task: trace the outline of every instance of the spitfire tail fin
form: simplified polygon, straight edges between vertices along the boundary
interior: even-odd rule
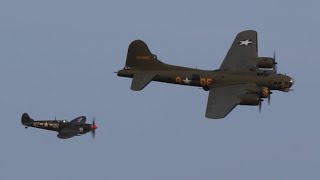
[[[21,116],[21,121],[22,125],[26,126],[30,126],[32,124],[33,120],[34,119],[31,119],[27,113],[23,113],[22,118]]]
[[[156,56],[152,54],[147,45],[143,41],[139,40],[135,40],[129,45],[126,62],[126,67],[129,68],[135,67],[145,69],[155,68],[159,63]]]

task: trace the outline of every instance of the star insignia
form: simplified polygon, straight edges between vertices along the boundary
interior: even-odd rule
[[[44,125],[46,127],[48,127],[48,122],[45,122]]]
[[[243,40],[239,42],[239,46],[244,46],[242,45],[247,46],[253,43],[254,42],[250,41],[250,39],[246,39],[248,40]]]
[[[191,80],[188,79],[188,77],[185,77],[187,78],[182,81],[186,84],[190,84]]]

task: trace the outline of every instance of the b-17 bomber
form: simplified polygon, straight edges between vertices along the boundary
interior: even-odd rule
[[[135,40],[129,45],[125,67],[117,72],[117,76],[132,78],[131,90],[140,91],[152,81],[155,81],[174,84],[200,87],[209,92],[206,112],[205,117],[212,119],[219,119],[223,118],[227,115],[238,105],[259,106],[260,112],[263,99],[267,98],[269,104],[272,89],[284,92],[289,92],[294,83],[294,79],[284,74],[277,73],[277,64],[275,54],[271,57],[258,57],[258,51],[257,32],[253,30],[249,30],[238,33],[219,69],[215,70],[202,70],[195,68],[190,68],[166,64],[158,60],[157,56],[151,53],[147,45],[142,40]]]
[[[23,113],[21,120],[22,125],[26,128],[31,127],[54,131],[58,132],[57,138],[66,139],[76,136],[78,136],[91,132],[94,139],[95,135],[95,131],[97,127],[95,124],[95,119],[93,119],[93,123],[91,124],[86,124],[86,117],[84,116],[80,116],[69,122],[66,120],[46,120],[36,121],[30,118],[28,114],[27,113]]]

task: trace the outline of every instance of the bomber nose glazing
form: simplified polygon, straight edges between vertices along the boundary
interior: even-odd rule
[[[289,83],[290,81],[290,88],[295,82],[296,81],[292,78],[291,77]]]

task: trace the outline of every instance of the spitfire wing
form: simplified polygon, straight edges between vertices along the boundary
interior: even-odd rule
[[[240,102],[239,96],[246,93],[249,87],[252,87],[248,84],[234,84],[232,85],[228,85],[211,88],[209,94],[207,105],[206,113],[206,117],[212,119],[219,119],[223,118],[235,108]]]
[[[57,136],[57,137],[62,139],[66,139],[79,135],[79,128],[71,126],[66,126],[68,127],[65,127],[59,130],[59,132]]]
[[[252,30],[248,30],[246,31],[240,32],[236,37],[225,58],[221,66],[220,65],[220,70],[227,71],[240,71],[242,72],[251,71],[256,68],[256,63],[258,55],[257,50],[257,32]]]
[[[57,136],[58,138],[65,139],[71,138],[77,135],[77,133],[59,133]]]

